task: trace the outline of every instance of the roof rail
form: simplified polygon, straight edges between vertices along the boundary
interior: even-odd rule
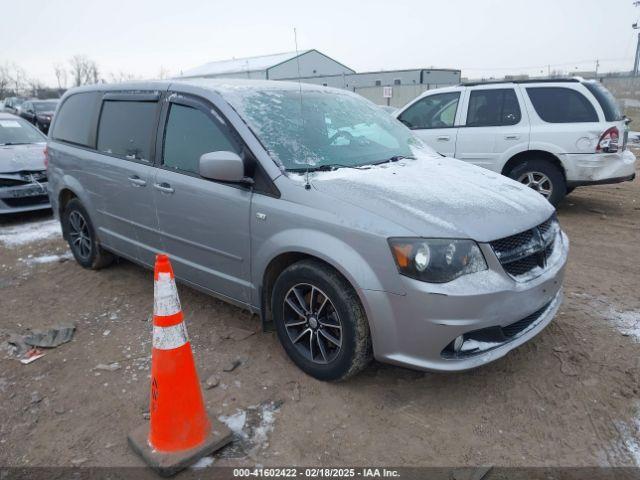
[[[582,79],[578,77],[568,78],[548,78],[538,79],[506,80],[479,81],[475,82],[464,82],[460,83],[460,86],[473,86],[486,85],[497,84],[512,83],[516,84],[537,83],[576,83],[582,81]]]

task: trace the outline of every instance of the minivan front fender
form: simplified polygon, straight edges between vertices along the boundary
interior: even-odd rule
[[[356,249],[335,236],[316,230],[301,228],[294,228],[280,231],[261,242],[258,248],[252,254],[253,261],[252,270],[254,279],[253,283],[262,287],[263,281],[268,268],[272,261],[280,256],[287,254],[298,254],[316,258],[330,265],[349,281],[356,291],[363,289],[370,290],[383,290],[383,287],[377,275]]]

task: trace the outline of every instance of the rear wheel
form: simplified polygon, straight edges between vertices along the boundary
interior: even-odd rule
[[[113,262],[113,255],[100,247],[95,231],[88,214],[86,210],[78,199],[74,198],[69,201],[64,210],[62,217],[62,224],[64,233],[74,257],[79,264],[85,268],[96,269],[104,268]]]
[[[286,352],[296,365],[308,374],[318,379],[327,381],[342,380],[354,375],[363,369],[371,359],[371,341],[367,320],[363,309],[355,292],[345,279],[329,266],[315,260],[304,260],[290,266],[281,273],[274,286],[272,297],[272,308],[278,336]]]
[[[530,160],[525,160],[515,166],[509,171],[508,176],[513,179],[531,188],[541,194],[552,204],[556,206],[563,200],[567,193],[567,186],[563,174],[557,166],[547,160],[534,159]]]

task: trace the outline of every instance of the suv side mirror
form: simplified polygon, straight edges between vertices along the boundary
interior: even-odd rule
[[[202,177],[213,180],[237,183],[253,183],[252,179],[244,176],[244,163],[242,159],[238,154],[228,151],[217,151],[205,153],[199,158],[199,173]]]

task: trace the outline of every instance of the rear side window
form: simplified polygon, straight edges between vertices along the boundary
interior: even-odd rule
[[[445,128],[454,127],[455,116],[460,96],[460,92],[452,92],[448,93],[438,94],[428,96],[421,99],[412,105],[399,116],[399,120],[412,129],[422,129]]]
[[[513,89],[484,89],[472,91],[470,95],[466,127],[498,126],[514,125],[520,122],[521,118],[521,113],[517,97]]]
[[[169,113],[166,125],[164,142],[163,159],[164,166],[175,170],[193,173],[199,173],[199,158],[205,153],[217,151],[230,151],[240,154],[241,150],[235,141],[226,125],[212,119],[202,111],[194,108],[178,104],[172,104]]]
[[[105,101],[100,116],[97,144],[97,148],[100,152],[125,158],[131,160],[139,160],[150,161],[151,149],[157,117],[158,102],[126,101]]]
[[[589,100],[578,91],[571,89],[559,87],[531,87],[526,89],[530,99],[539,117],[546,122],[551,123],[573,123],[598,122],[599,120],[595,109]]]
[[[80,146],[93,147],[95,143],[95,119],[99,106],[100,92],[86,92],[72,95],[65,100],[56,116],[51,137],[56,140],[66,141]]]
[[[615,98],[608,89],[598,82],[594,81],[590,81],[582,83],[594,96],[599,103],[604,113],[606,121],[619,121],[623,119],[623,115],[617,103]]]

